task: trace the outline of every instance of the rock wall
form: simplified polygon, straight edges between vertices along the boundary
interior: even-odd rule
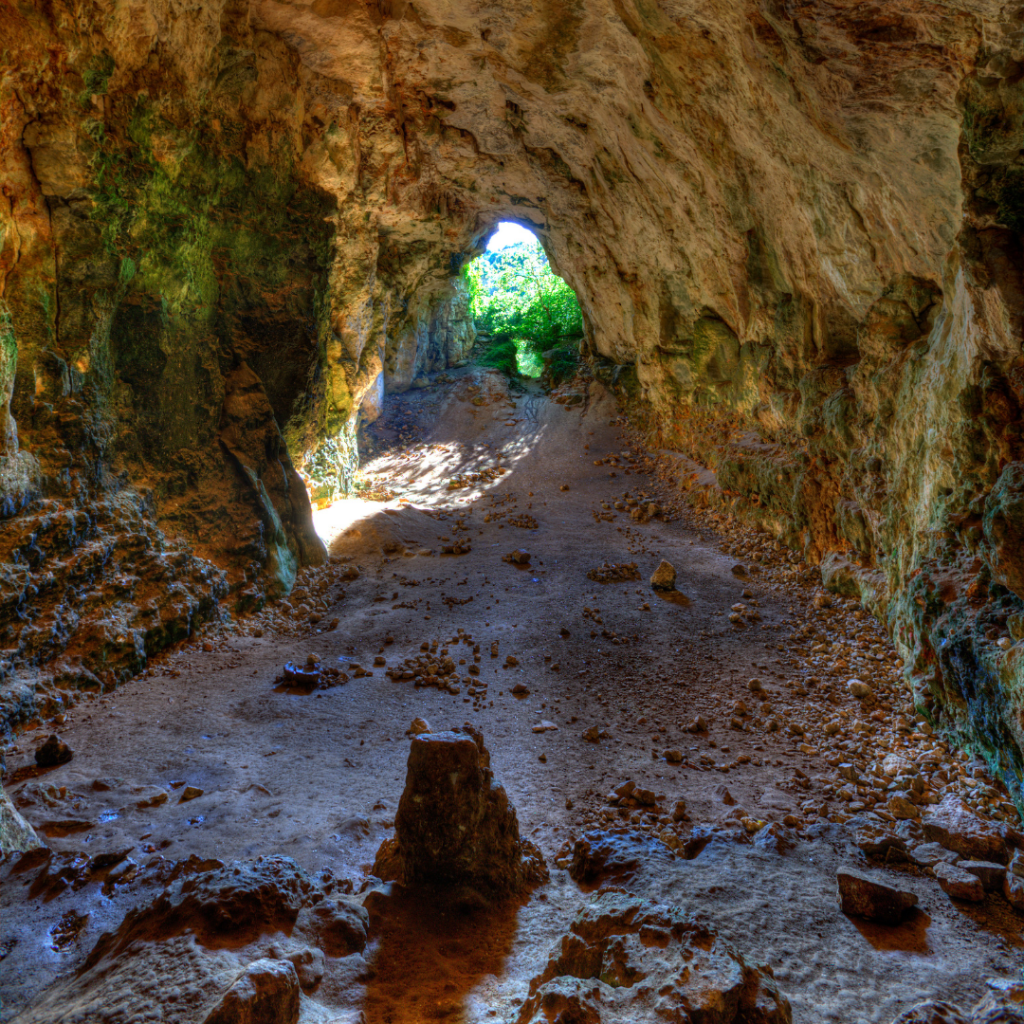
[[[860,594],[891,624],[921,708],[988,756],[1020,798],[1024,759],[1024,579],[1020,567],[1024,298],[1022,4],[1000,0],[659,0],[517,0],[466,4],[447,0],[213,0],[197,7],[180,0],[59,0],[0,11],[8,57],[0,81],[0,277],[6,530],[35,515],[42,500],[85,512],[117,494],[138,496],[159,545],[225,574],[222,588],[244,603],[288,587],[294,563],[321,558],[298,473],[321,497],[346,484],[359,417],[377,416],[383,395],[464,354],[470,338],[457,274],[501,218],[532,225],[582,302],[589,350],[660,446],[685,452],[716,481],[706,495],[757,521],[820,565],[830,586]]]

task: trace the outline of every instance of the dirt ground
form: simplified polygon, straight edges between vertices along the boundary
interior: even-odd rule
[[[757,720],[859,712],[846,691],[812,689],[816,667],[795,654],[788,634],[810,615],[813,586],[753,564],[739,578],[709,519],[665,513],[674,499],[641,465],[613,400],[594,383],[579,404],[558,404],[534,386],[510,395],[500,376],[470,367],[425,390],[390,398],[376,453],[365,465],[380,501],[352,499],[316,513],[333,565],[308,573],[289,602],[218,629],[156,662],[146,676],[71,711],[56,730],[75,752],[71,763],[45,772],[31,768],[34,745],[51,730],[45,722],[8,754],[8,790],[54,851],[86,857],[128,849],[136,874],[127,884],[37,887],[10,873],[3,880],[0,953],[1,1020],[15,1020],[56,979],[77,970],[98,936],[160,889],[162,865],[188,858],[232,860],[279,852],[305,869],[364,883],[379,845],[391,833],[404,779],[410,723],[421,717],[436,731],[470,722],[484,734],[495,772],[517,807],[521,829],[545,853],[553,877],[525,902],[470,919],[412,903],[375,938],[367,971],[327,985],[303,1001],[303,1021],[509,1020],[585,896],[564,869],[567,844],[587,829],[622,824],[681,841],[703,824],[722,828],[698,856],[642,865],[630,888],[699,911],[746,955],[771,965],[798,1022],[885,1022],[924,997],[972,1004],[990,976],[1020,977],[1022,920],[995,896],[977,907],[952,902],[919,867],[876,868],[920,895],[920,911],[898,929],[867,925],[839,913],[835,869],[861,857],[817,780],[829,769],[826,752],[782,729],[729,726],[737,702],[767,701]],[[460,683],[444,689],[386,676],[435,640],[459,665]],[[278,681],[285,662],[304,664],[310,655],[350,677],[345,684],[309,692]],[[758,823],[785,821],[797,845],[782,853],[750,842]],[[627,779],[655,794],[655,807],[612,808],[606,794]],[[677,594],[662,596],[647,581],[663,558],[678,570]],[[637,578],[602,583],[586,575],[607,565],[636,564]],[[883,643],[871,664],[895,686],[894,652]],[[53,940],[59,921],[79,922],[66,943]],[[657,511],[630,518],[625,495]],[[523,565],[501,559],[518,548],[530,554]],[[905,710],[891,698],[878,721]],[[678,801],[685,802],[686,820],[672,820]],[[708,730],[686,731],[699,714]],[[203,793],[181,802],[187,786]]]

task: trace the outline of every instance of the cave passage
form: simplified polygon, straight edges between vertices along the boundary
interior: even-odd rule
[[[208,0],[48,0],[0,8],[0,1024],[424,1024],[634,1024],[715,1019],[716,1024],[1024,1024],[1024,197],[1021,6],[1000,0],[742,0],[480,0]]]
[[[482,340],[480,361],[510,374],[536,378],[545,372],[555,384],[571,376],[577,363],[583,334],[583,317],[577,297],[570,286],[552,270],[543,246],[532,231],[514,222],[500,222],[488,241],[485,252],[467,265],[465,274],[470,296],[470,308],[476,329]]]

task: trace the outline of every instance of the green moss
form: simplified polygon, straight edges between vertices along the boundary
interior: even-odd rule
[[[106,94],[110,78],[115,70],[115,60],[108,52],[104,52],[93,57],[87,65],[82,75],[84,87],[79,96],[79,101],[82,106],[88,106],[93,95],[101,95]]]

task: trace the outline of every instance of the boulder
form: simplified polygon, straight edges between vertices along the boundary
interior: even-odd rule
[[[996,862],[1004,864],[1009,860],[1004,830],[982,819],[961,800],[951,793],[932,809],[924,818],[922,823],[925,836],[928,840],[935,842],[965,858]]]
[[[397,810],[395,838],[386,840],[378,851],[373,873],[384,880],[397,880],[407,887],[464,886],[494,894],[514,893],[549,877],[540,849],[520,837],[516,812],[503,787],[495,782],[488,753],[480,733],[467,725],[460,730],[419,735],[412,738],[405,787]]]
[[[299,1018],[300,986],[295,966],[290,961],[265,958],[252,962],[226,992],[219,1003],[205,1019],[204,1024],[297,1024]]]
[[[529,993],[517,1017],[517,1024],[547,1024],[551,1021],[635,1024],[661,1024],[665,1021],[697,1021],[717,1024],[787,1024],[792,1020],[790,1007],[767,968],[753,964],[703,922],[678,908],[652,902],[627,892],[603,892],[583,909],[553,950],[545,970],[531,982]]]
[[[934,866],[935,875],[942,889],[952,898],[974,902],[980,902],[984,900],[985,890],[981,880],[976,876],[956,865],[940,862]]]
[[[1001,891],[1007,872],[1007,867],[1002,864],[984,861],[960,861],[956,866],[978,878],[981,882],[986,892]]]
[[[909,910],[917,904],[918,896],[914,893],[894,887],[856,870],[847,868],[837,872],[838,890],[841,908],[844,913],[891,925],[899,924]]]

